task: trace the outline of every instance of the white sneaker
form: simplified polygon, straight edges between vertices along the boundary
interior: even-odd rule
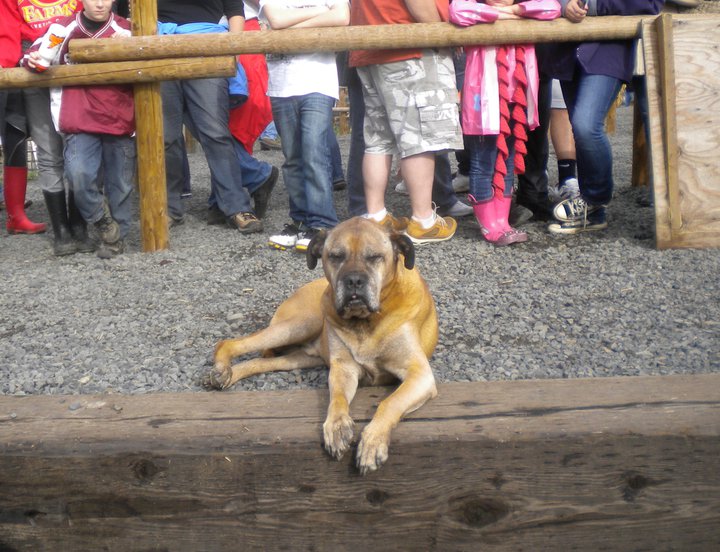
[[[271,235],[268,240],[268,245],[273,248],[281,250],[285,250],[295,248],[298,240],[298,236],[301,230],[295,223],[290,224],[285,224],[283,229],[279,234]]]
[[[407,195],[409,194],[407,187],[404,180],[400,180],[397,184],[394,189],[395,192],[400,194]]]
[[[473,208],[459,200],[458,200],[449,208],[445,210],[437,210],[443,216],[448,216],[456,218],[461,217],[469,216],[474,214]]]
[[[550,187],[548,190],[549,199],[554,203],[558,203],[568,199],[573,199],[580,196],[579,185],[577,178],[569,178],[556,187]]]
[[[455,193],[461,193],[469,191],[469,175],[463,175],[458,173],[452,181],[452,185]]]

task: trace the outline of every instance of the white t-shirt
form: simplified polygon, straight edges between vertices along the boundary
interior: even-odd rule
[[[336,99],[339,95],[339,88],[335,52],[320,52],[304,54],[266,54],[269,76],[269,82],[267,95],[271,97],[287,97],[304,95],[312,93],[321,93]],[[346,4],[348,0],[260,0],[260,20],[267,23],[263,10],[264,6],[271,3],[287,8],[295,8],[324,6],[331,7],[341,2]]]

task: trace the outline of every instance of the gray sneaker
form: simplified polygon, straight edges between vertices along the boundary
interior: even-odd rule
[[[120,239],[113,243],[101,243],[96,253],[97,257],[104,259],[110,259],[116,257],[124,252],[124,240]]]
[[[103,243],[107,243],[108,244],[117,242],[120,238],[120,229],[118,224],[111,216],[108,206],[104,205],[102,218],[96,222],[94,224]]]
[[[240,212],[227,218],[228,225],[236,229],[240,232],[245,234],[262,232],[263,228],[262,222],[251,212]]]

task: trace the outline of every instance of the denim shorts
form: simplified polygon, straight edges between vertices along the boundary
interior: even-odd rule
[[[366,154],[390,154],[399,153],[402,158],[426,152],[436,152],[463,148],[462,135],[459,121],[458,98],[452,56],[446,51],[424,50],[421,58],[397,62],[359,67],[358,73],[362,82],[365,105],[364,134]]]

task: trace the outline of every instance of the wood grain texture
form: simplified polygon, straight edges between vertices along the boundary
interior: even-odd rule
[[[339,462],[330,459],[321,448],[321,426],[326,409],[327,391],[306,391],[0,398],[0,550],[482,550],[714,550],[720,543],[720,375],[444,384],[437,398],[406,418],[396,429],[387,465],[368,477],[360,477],[348,456]],[[351,410],[359,433],[389,389],[385,388],[361,388]]]
[[[163,59],[53,66],[41,74],[31,72],[23,68],[0,69],[0,89],[7,89],[31,87],[56,87],[70,85],[114,84],[154,82],[184,78],[191,74],[194,78],[227,77],[235,74],[236,66],[233,56],[222,56],[220,57]]]
[[[673,230],[671,214],[673,203],[669,198],[669,185],[665,171],[668,160],[663,135],[664,121],[662,105],[663,95],[659,57],[660,46],[655,28],[648,23],[643,24],[643,31],[649,105],[651,146],[656,217],[656,237],[658,247],[720,247],[720,159],[717,153],[720,149],[720,49],[720,17],[708,17],[701,20],[680,20],[673,17],[674,84],[672,90],[676,98],[675,103],[679,212],[680,225]]]
[[[449,47],[470,44],[500,44],[530,42],[534,43],[563,41],[627,39],[639,36],[639,25],[644,18],[640,16],[610,16],[587,19],[580,26],[563,19],[548,21],[524,20],[498,22],[462,28],[448,23],[422,23],[399,25],[358,26],[273,30],[237,34],[169,35],[154,37],[117,38],[111,42],[93,39],[74,40],[69,44],[72,57],[79,62],[94,62],[112,60],[256,53],[309,53],[321,51],[331,51],[417,47]]]

